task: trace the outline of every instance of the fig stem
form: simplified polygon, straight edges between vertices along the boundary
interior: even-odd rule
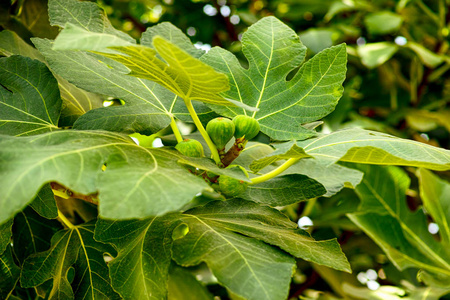
[[[177,126],[174,118],[172,117],[171,116],[171,121],[170,125],[173,132],[177,141],[177,143],[179,143],[184,140],[183,139],[181,134]]]
[[[291,158],[287,160],[287,161],[277,168],[265,174],[258,177],[253,178],[249,184],[256,184],[264,182],[273,178],[277,176],[286,170],[291,166],[297,162],[300,158]]]
[[[75,227],[65,216],[58,208],[58,219],[65,225],[70,229],[73,229]]]
[[[185,104],[194,122],[194,123],[206,142],[211,152],[213,158],[216,164],[220,164],[220,159],[218,151],[215,145],[210,138],[206,131],[197,115],[193,106],[191,100],[185,100]]]

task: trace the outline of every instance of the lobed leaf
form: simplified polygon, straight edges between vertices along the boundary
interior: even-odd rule
[[[173,227],[176,223],[172,215],[167,215],[163,217],[153,217],[142,220],[118,221],[113,221],[98,219],[95,230],[95,239],[104,243],[111,243],[117,250],[117,256],[108,265],[110,275],[113,288],[125,299],[165,299],[167,295],[169,268],[171,261],[172,233]]]
[[[224,93],[225,97],[259,109],[251,114],[260,124],[262,132],[277,140],[304,139],[315,135],[315,132],[302,126],[302,124],[319,120],[333,110],[343,92],[342,83],[345,78],[347,60],[345,46],[341,45],[327,49],[318,54],[302,66],[292,80],[286,81],[288,74],[301,65],[304,59],[306,50],[293,30],[274,17],[266,17],[251,26],[244,34],[242,38],[243,52],[249,63],[249,69],[242,68],[236,57],[226,50],[216,47],[212,49],[200,59],[221,72],[227,74],[230,84],[230,90]],[[217,113],[231,118],[237,115],[248,113],[244,110],[239,108],[211,106]]]
[[[192,209],[183,214],[182,221],[188,226],[189,232],[184,236],[174,241],[173,255],[176,262],[183,265],[194,265],[205,261],[219,281],[233,292],[248,299],[285,299],[292,270],[292,262],[289,257],[260,241],[275,245],[297,257],[342,270],[350,272],[350,267],[336,240],[316,241],[277,210],[244,200],[235,200],[210,202],[204,206]]]
[[[41,284],[51,279],[53,282],[53,286],[48,296],[49,299],[120,299],[111,286],[106,264],[103,257],[104,253],[114,253],[114,250],[110,247],[95,241],[93,238],[94,232],[94,223],[91,222],[71,228],[57,232],[52,239],[52,246],[48,251],[42,252],[29,256],[24,262],[20,280],[22,287],[33,287]],[[72,269],[74,273],[72,282],[69,282],[68,273]]]
[[[0,222],[5,221],[21,210],[33,199],[43,184],[55,181],[76,192],[87,195],[99,192],[99,207],[101,216],[120,219],[145,217],[162,214],[178,209],[188,202],[198,193],[208,186],[203,180],[191,174],[176,163],[177,157],[172,152],[161,149],[149,149],[138,146],[129,138],[121,135],[107,132],[73,131],[60,131],[32,137],[0,137],[0,206],[5,208],[0,211]],[[107,165],[106,171],[102,171],[103,164]]]

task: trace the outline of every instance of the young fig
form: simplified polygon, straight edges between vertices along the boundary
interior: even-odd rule
[[[233,122],[229,119],[221,117],[218,117],[208,122],[206,127],[206,131],[215,145],[220,150],[224,149],[229,140],[233,137],[235,130],[235,126]]]
[[[177,144],[175,147],[180,153],[186,156],[193,157],[202,157],[204,156],[204,152],[202,144],[198,141],[193,139],[185,139]]]
[[[221,175],[218,179],[219,187],[219,191],[224,195],[228,197],[233,197],[237,196],[243,192],[247,189],[247,182],[246,182],[229,177],[230,176]]]
[[[258,134],[260,130],[260,126],[257,120],[251,117],[243,115],[239,115],[233,118],[233,122],[235,126],[235,131],[234,135],[236,139],[237,139],[244,137],[246,141],[247,140],[251,140],[253,138]]]

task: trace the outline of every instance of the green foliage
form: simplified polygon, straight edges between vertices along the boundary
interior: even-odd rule
[[[239,40],[237,35],[229,17],[222,13],[232,43],[217,32],[222,45],[206,52],[198,49],[176,24],[165,22],[128,34],[116,29],[96,2],[74,0],[24,1],[10,1],[0,13],[0,86],[0,299],[195,299],[286,299],[301,296],[316,299],[304,289],[320,287],[326,300],[341,297],[370,298],[412,296],[436,299],[450,292],[450,244],[449,185],[450,151],[443,146],[448,138],[448,94],[431,92],[428,100],[422,95],[428,84],[444,83],[449,63],[446,25],[440,19],[448,9],[441,5],[429,7],[423,1],[396,3],[395,11],[367,2],[319,1],[315,4],[253,1],[248,10],[242,8],[245,2],[230,5],[230,13],[251,24]],[[117,27],[119,10],[138,25],[137,14],[151,4],[135,0],[134,12],[110,7],[120,2],[100,1]],[[364,271],[373,268],[390,284],[374,291],[356,286]],[[420,17],[418,9],[435,23],[412,34],[407,31]],[[434,38],[438,52],[422,45],[431,29],[439,29]],[[329,26],[305,29],[302,21],[316,21],[318,15]],[[360,26],[365,26],[366,45],[354,45]],[[158,4],[166,16],[183,2]],[[384,108],[370,99],[385,101],[380,85],[388,88],[388,102]],[[434,145],[420,142],[417,133],[427,131]],[[409,39],[403,46],[390,37],[401,32]],[[405,80],[399,63],[408,62],[410,79]],[[304,230],[301,217],[309,217],[315,227]],[[193,10],[215,8],[188,1]],[[328,284],[313,285],[318,276]],[[277,16],[265,16],[264,6]],[[439,227],[438,237],[428,228]],[[404,130],[401,124],[411,124],[413,129]],[[397,87],[406,86],[407,96]],[[377,84],[371,85],[377,70]]]

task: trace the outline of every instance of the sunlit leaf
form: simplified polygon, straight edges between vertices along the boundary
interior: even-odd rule
[[[10,218],[34,198],[42,185],[48,182],[56,181],[74,191],[86,195],[98,192],[100,201],[99,209],[102,216],[121,219],[143,217],[162,214],[178,209],[188,202],[198,193],[208,186],[203,180],[191,174],[176,162],[177,157],[172,152],[161,149],[149,149],[138,146],[128,137],[108,132],[72,131],[60,131],[39,136],[27,137],[1,137],[0,146],[0,205],[5,208],[0,211],[1,222]],[[102,171],[103,164],[107,165],[106,171]]]
[[[249,69],[242,68],[236,57],[226,50],[216,47],[200,58],[217,70],[226,74],[230,82],[230,90],[223,95],[229,98],[259,109],[259,111],[249,114],[259,121],[262,131],[274,139],[284,140],[293,139],[302,139],[315,135],[312,131],[300,126],[305,123],[316,121],[330,113],[334,108],[342,94],[342,85],[346,72],[346,54],[345,45],[336,46],[323,51],[304,64],[290,81],[286,81],[286,76],[303,62],[306,50],[293,30],[274,17],[266,17],[253,25],[245,32],[242,38],[243,52],[249,62]],[[240,108],[213,106],[215,111],[228,117],[249,113]]]
[[[450,169],[450,151],[445,149],[410,140],[398,138],[387,134],[371,131],[359,129],[350,129],[333,132],[333,133],[298,142],[297,145],[305,150],[307,154],[319,159],[327,160],[331,162],[341,161],[368,164],[391,165],[398,165],[422,167],[435,170],[446,170]]]

